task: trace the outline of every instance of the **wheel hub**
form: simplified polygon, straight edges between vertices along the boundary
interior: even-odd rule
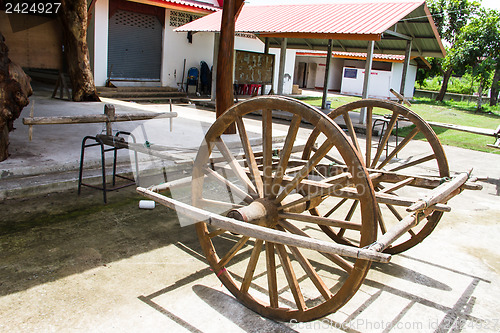
[[[278,205],[272,201],[267,199],[259,198],[254,201],[247,206],[240,208],[231,210],[227,215],[228,217],[233,218],[237,220],[272,228],[278,223]]]

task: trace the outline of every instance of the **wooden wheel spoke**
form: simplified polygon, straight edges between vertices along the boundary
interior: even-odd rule
[[[345,228],[343,229],[361,230],[361,226],[360,224],[344,220],[340,220],[310,215],[291,213],[280,213],[277,217],[284,219],[290,219],[298,221],[313,223],[319,225],[324,225],[334,227]]]
[[[300,251],[297,247],[291,246],[287,246],[290,250],[295,258],[299,263],[320,293],[326,300],[331,298],[333,296],[328,288],[309,261]],[[278,226],[278,230],[285,231],[284,227]]]
[[[397,219],[399,221],[401,221],[403,218],[393,205],[388,205],[388,204],[386,205],[388,208]],[[409,233],[411,237],[413,237],[417,234],[415,232],[410,229],[408,232]]]
[[[387,158],[377,167],[377,169],[381,169],[391,161],[408,143],[418,134],[419,130],[416,126],[391,152]]]
[[[283,148],[281,152],[279,164],[278,164],[272,185],[272,197],[273,199],[278,191],[274,189],[280,185],[285,174],[293,147],[300,125],[302,118],[298,115],[294,115],[291,122]]]
[[[324,158],[333,162],[338,165],[345,165],[345,162],[334,157],[327,155],[325,155]],[[310,149],[314,152],[317,152],[318,148],[314,147],[313,147]]]
[[[377,148],[377,151],[375,156],[370,166],[372,169],[377,164],[388,141],[394,127],[398,118],[398,113],[394,112],[389,122],[386,130]]]
[[[345,221],[350,221],[357,207],[359,202],[358,200],[354,200],[353,204],[352,204],[350,209],[347,214],[345,218]],[[343,237],[346,231],[346,228],[342,227],[341,228],[338,233],[339,238],[340,237]]]
[[[291,292],[293,296],[298,309],[302,311],[306,309],[305,301],[298,282],[294,271],[288,254],[286,250],[284,245],[280,244],[276,244],[276,249],[277,247],[279,257]]]
[[[238,131],[243,148],[245,154],[245,158],[252,177],[255,183],[256,188],[260,198],[264,197],[263,187],[263,183],[262,178],[259,171],[254,152],[253,152],[245,127],[242,117],[238,116],[236,120]]]
[[[290,246],[289,248],[296,259],[300,264],[308,276],[316,287],[320,293],[324,298],[326,300],[327,300],[334,296],[332,294],[324,282],[318,274],[307,258],[302,255],[298,248]]]
[[[216,230],[215,230],[209,233],[208,236],[209,238],[213,238],[223,234],[227,231],[223,229],[218,229]]]
[[[205,173],[213,177],[217,180],[228,186],[230,190],[234,191],[236,195],[244,200],[245,202],[250,203],[254,200],[253,199],[250,195],[221,175],[217,172],[209,168],[205,168]]]
[[[272,110],[262,110],[262,125],[263,147],[263,173],[264,193],[264,197],[270,196],[272,192],[272,164],[273,160],[272,141]]]
[[[344,186],[339,187],[339,181],[342,181],[350,177],[350,173],[343,173],[333,177],[328,178],[327,183],[332,185],[328,187],[322,188],[309,194],[308,195],[279,207],[279,210],[284,210],[290,207],[292,207],[301,203],[309,201],[318,197],[321,197],[329,195],[342,188]]]
[[[220,268],[224,267],[237,253],[246,243],[249,239],[251,237],[245,236],[244,236],[234,245],[218,263]]]
[[[359,203],[359,201],[358,200],[354,200],[353,204],[352,204],[350,209],[347,214],[345,218],[346,221],[350,221],[351,220],[356,209]]]
[[[339,255],[319,252],[324,256],[331,261],[348,273],[351,273],[354,268],[354,266]],[[311,237],[302,230],[286,220],[280,220],[279,225],[292,233],[306,237]]]
[[[274,308],[278,308],[278,295],[277,284],[276,267],[275,256],[274,243],[267,242],[265,243],[266,257],[266,264],[267,272],[268,288],[270,303],[270,307]]]
[[[396,209],[393,205],[386,204],[388,205],[386,205],[388,208],[398,220],[399,221],[401,221],[403,218]]]
[[[333,146],[333,143],[328,140],[326,140],[311,158],[297,174],[291,182],[286,185],[286,186],[275,200],[278,203],[282,201],[292,190],[296,188],[299,184],[311,171],[321,160],[328,152]]]
[[[338,209],[349,199],[346,198],[344,198],[328,212],[324,215],[324,217],[328,217],[332,214]]]
[[[410,177],[408,178],[403,180],[397,183],[390,185],[392,186],[387,187],[380,191],[380,193],[387,193],[389,194],[411,183],[416,179],[412,177]]]
[[[348,111],[346,111],[346,112],[342,114],[343,118],[348,130],[348,133],[351,138],[353,144],[355,148],[358,152],[361,152],[358,140],[350,117]]]
[[[234,173],[253,194],[257,194],[256,188],[247,175],[243,168],[239,163],[234,157],[227,146],[220,137],[216,141],[216,145],[221,153],[224,157],[229,165],[231,169]]]
[[[238,204],[221,201],[208,199],[201,198],[196,201],[198,206],[216,206],[221,208],[222,209],[235,209],[243,207],[242,205]]]
[[[240,289],[243,293],[247,293],[251,284],[254,274],[255,270],[262,248],[263,244],[263,240],[258,240],[255,242],[255,246],[253,250],[248,264],[242,284]]]
[[[387,171],[393,172],[397,171],[410,167],[424,163],[431,160],[435,159],[435,156],[433,152],[432,154],[425,156],[416,160],[399,166],[389,170]]]
[[[365,161],[365,165],[369,166],[371,159],[371,151],[372,131],[373,107],[368,107],[367,110],[367,114],[366,141],[366,148]]]
[[[383,235],[384,234],[387,232],[386,224],[385,224],[383,216],[379,205],[377,205],[377,218],[379,226]]]

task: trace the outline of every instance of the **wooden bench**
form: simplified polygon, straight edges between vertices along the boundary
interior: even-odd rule
[[[432,126],[456,130],[485,136],[490,136],[495,138],[495,142],[492,144],[487,144],[487,146],[500,149],[500,124],[495,130],[491,129],[487,129],[475,127],[466,126],[450,124],[435,122],[430,122],[429,120],[428,124]]]

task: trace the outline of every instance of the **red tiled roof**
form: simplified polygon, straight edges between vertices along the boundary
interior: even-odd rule
[[[381,54],[373,54],[373,60],[387,61],[392,62],[404,62],[405,55]],[[341,52],[335,51],[331,53],[333,57],[341,58],[360,59],[366,59],[367,55],[366,53],[346,52]],[[295,53],[298,56],[326,57],[327,52],[323,51],[299,51]]]
[[[272,34],[317,34],[342,35],[364,35],[379,36],[386,30],[417,8],[425,4],[424,0],[400,2],[389,1],[385,2],[364,2],[342,3],[289,5],[257,6],[245,5],[242,10],[236,22],[236,31],[260,33],[261,35]],[[220,30],[221,12],[219,11],[175,29],[179,31],[216,31]]]

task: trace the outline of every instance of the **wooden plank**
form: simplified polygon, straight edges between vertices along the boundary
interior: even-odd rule
[[[496,133],[497,135],[500,128],[500,125],[497,130],[480,128],[476,127],[466,126],[451,124],[435,122],[427,122],[429,125],[444,128],[456,130],[475,134],[495,137]]]
[[[458,176],[453,178],[450,182],[446,182],[432,190],[428,195],[421,199],[420,199],[412,205],[406,209],[409,212],[413,212],[425,209],[434,205],[445,201],[445,198],[448,198],[450,194],[454,192],[462,186],[466,182],[470,175],[470,173],[463,173]]]
[[[112,122],[118,122],[142,120],[170,118],[177,117],[177,113],[173,112],[163,113],[140,112],[136,113],[130,113],[116,114],[114,118],[110,120],[105,114],[84,115],[74,116],[63,116],[41,117],[31,117],[23,118],[23,124],[28,125],[42,125],[65,124],[95,123],[111,121]]]

